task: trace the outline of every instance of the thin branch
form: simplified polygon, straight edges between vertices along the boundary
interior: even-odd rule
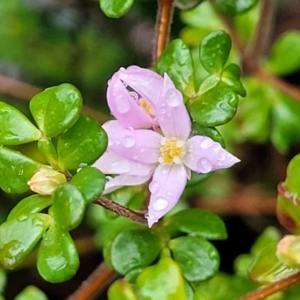
[[[142,224],[147,224],[147,221],[145,217],[145,212],[138,212],[130,209],[117,203],[102,196],[98,199],[94,201],[94,203],[104,207],[105,208],[114,212],[121,216],[128,218],[135,222]]]
[[[243,54],[242,59],[243,69],[245,73],[251,73],[251,71],[256,69],[263,54],[265,54],[270,42],[274,26],[274,20],[275,14],[276,4],[275,0],[262,0],[260,4],[260,11],[259,20],[256,27],[253,37],[250,44],[246,48]]]
[[[0,75],[0,93],[12,97],[28,101],[35,95],[41,92],[42,90],[41,88],[22,82],[16,80],[2,75]],[[87,106],[83,105],[82,110],[83,113],[88,115],[94,118],[101,124],[102,124],[108,120],[109,120],[109,117],[100,112],[97,111]]]
[[[260,68],[256,70],[251,74],[261,81],[263,81],[272,85],[279,90],[284,93],[296,100],[300,102],[300,89],[275,76],[266,70]]]
[[[170,26],[172,22],[173,12],[174,9],[173,4],[173,0],[158,0],[158,10],[156,24],[156,39],[153,54],[153,65],[155,65],[167,45],[169,40]]]
[[[93,299],[93,297],[99,293],[117,278],[118,275],[112,270],[108,268],[104,262],[102,262],[85,281],[83,281],[77,290],[71,295],[66,299],[69,300],[76,300]]]
[[[258,300],[263,299],[280,291],[282,291],[300,282],[300,272],[297,273],[292,275],[286,278],[282,279],[267,286],[258,289],[238,299],[239,300]]]

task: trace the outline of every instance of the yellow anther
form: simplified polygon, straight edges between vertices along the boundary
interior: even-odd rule
[[[142,97],[139,101],[139,105],[149,116],[153,118],[155,115],[155,111],[153,107],[149,101],[143,98]]]
[[[159,158],[159,162],[161,163],[168,164],[176,163],[177,164],[181,163],[181,158],[185,153],[184,147],[184,142],[180,141],[179,141],[175,138],[171,138],[169,139],[163,138],[161,142],[161,146],[162,145],[160,149],[161,155]]]

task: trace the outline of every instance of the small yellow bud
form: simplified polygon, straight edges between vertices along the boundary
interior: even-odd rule
[[[54,170],[50,168],[40,168],[32,177],[27,183],[32,191],[33,191],[41,195],[51,195],[56,189],[59,185],[67,181],[67,180],[64,174],[60,172]]]
[[[277,246],[277,251],[276,253],[279,260],[283,262],[286,266],[293,268],[299,268],[300,264],[300,236],[291,235],[287,235],[282,239],[280,240]]]

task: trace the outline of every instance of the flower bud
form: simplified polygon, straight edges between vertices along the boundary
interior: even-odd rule
[[[277,251],[276,253],[279,260],[287,266],[291,268],[299,268],[300,264],[300,236],[291,235],[287,235],[282,239],[280,240],[277,246]]]
[[[65,175],[62,173],[54,170],[50,168],[40,168],[27,183],[32,191],[33,191],[41,195],[51,195],[56,189],[59,185],[67,181]]]

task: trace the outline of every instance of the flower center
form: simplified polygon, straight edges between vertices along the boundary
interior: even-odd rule
[[[150,103],[150,102],[143,98],[139,99],[139,105],[151,118],[155,117],[155,112],[153,107]]]
[[[163,138],[161,141],[161,147],[160,149],[161,155],[158,160],[159,163],[167,164],[169,165],[173,163],[178,164],[180,164],[182,156],[185,154],[184,144],[186,144],[182,141],[175,139],[177,138],[172,138],[166,139],[168,138]]]

